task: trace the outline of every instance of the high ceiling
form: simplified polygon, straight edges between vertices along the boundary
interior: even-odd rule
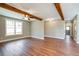
[[[13,6],[19,9],[30,13],[37,16],[42,18],[45,19],[51,18],[56,19],[61,19],[61,18],[55,7],[53,3],[52,4],[50,3],[9,3],[9,5]],[[79,4],[75,3],[61,3],[61,7],[64,17],[65,20],[71,20],[79,11]]]
[[[32,13],[32,14],[44,19],[51,18],[57,19],[61,19],[60,16],[57,11],[54,5],[55,4],[45,3],[23,3],[19,4],[21,3],[17,4],[18,3],[12,4],[12,3],[8,5],[10,5],[18,8],[19,9],[23,10],[27,12]]]
[[[79,3],[62,3],[61,5],[64,16],[65,20],[72,20],[73,17],[79,13]]]

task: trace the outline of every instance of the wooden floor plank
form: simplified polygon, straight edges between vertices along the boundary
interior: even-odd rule
[[[75,56],[79,56],[79,45],[74,42],[74,41],[70,39],[68,43],[66,40],[51,38],[44,38],[44,40],[40,40],[33,38],[28,38],[30,39],[25,38],[24,39],[20,39],[20,40],[13,41],[2,43],[0,43],[0,56],[70,56],[74,55]]]

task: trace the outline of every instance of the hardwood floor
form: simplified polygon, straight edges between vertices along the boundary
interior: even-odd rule
[[[56,39],[52,38],[45,38],[45,40],[41,40],[33,38],[28,38],[30,39],[23,38],[25,39],[14,41],[4,43],[0,43],[0,55],[3,56],[65,56],[74,55],[79,56],[79,45],[76,44],[73,40],[69,40],[69,42],[65,40]]]

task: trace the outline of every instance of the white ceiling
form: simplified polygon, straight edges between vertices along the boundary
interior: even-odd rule
[[[61,5],[64,16],[65,20],[72,20],[73,17],[79,13],[79,3],[62,3]]]
[[[54,4],[48,3],[12,3],[14,4],[10,3],[8,4],[15,7],[17,7],[19,9],[23,10],[27,12],[28,10],[32,10],[34,12],[33,15],[35,15],[39,17],[44,19],[51,18],[57,19],[61,19],[60,16],[55,8]]]
[[[61,19],[60,15],[58,13],[53,3],[52,4],[50,3],[9,3],[9,5],[13,6],[19,9],[23,10],[27,12],[28,10],[28,13],[30,9],[32,11],[29,13],[33,13],[32,14],[44,19],[50,18],[57,19]],[[79,4],[77,3],[61,3],[61,7],[64,15],[65,20],[71,20],[79,11]]]

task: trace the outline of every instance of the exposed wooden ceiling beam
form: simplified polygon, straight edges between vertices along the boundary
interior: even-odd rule
[[[59,3],[54,3],[54,4],[56,8],[56,9],[61,17],[62,20],[64,20],[64,16],[60,5]]]
[[[42,18],[40,18],[29,13],[18,9],[5,3],[0,3],[0,7],[13,11],[21,14],[27,15],[31,18],[36,18],[34,19],[42,20]]]

